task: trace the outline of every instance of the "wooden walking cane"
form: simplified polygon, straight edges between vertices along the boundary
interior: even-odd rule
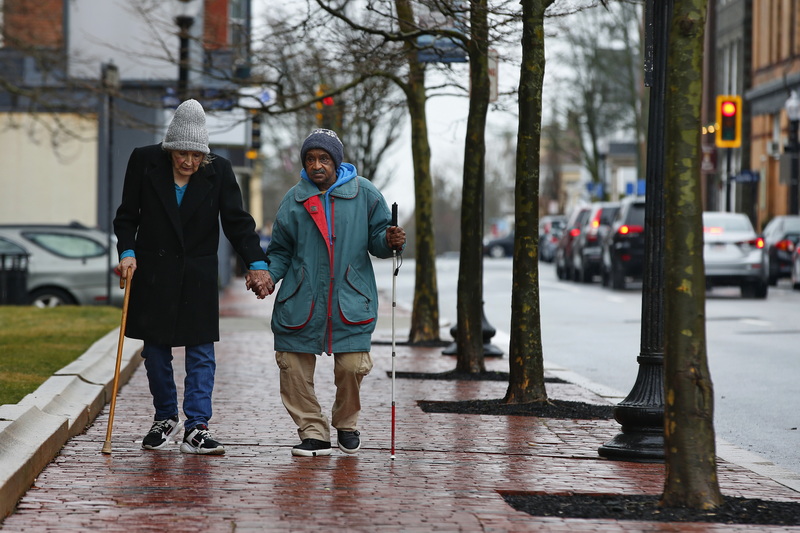
[[[132,278],[132,269],[129,267],[126,271],[124,276],[120,278],[120,288],[125,288],[122,311],[122,315],[115,369],[110,406],[108,423],[105,442],[102,448],[102,453],[107,454],[112,454],[111,438],[119,380],[123,345],[126,327],[127,316],[131,282]]]

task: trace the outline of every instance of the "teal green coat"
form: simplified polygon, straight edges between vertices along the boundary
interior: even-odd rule
[[[337,182],[324,194],[301,172],[302,180],[285,195],[278,210],[267,255],[271,274],[275,281],[282,280],[276,296],[271,324],[276,350],[318,354],[369,351],[378,311],[378,295],[370,254],[380,258],[391,257],[392,251],[386,241],[386,231],[391,222],[391,213],[383,196],[371,182],[357,175],[356,168],[345,162],[339,168]]]

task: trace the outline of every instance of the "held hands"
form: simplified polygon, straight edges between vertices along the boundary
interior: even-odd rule
[[[388,246],[393,249],[397,250],[401,250],[406,241],[406,234],[403,228],[399,226],[390,226],[386,231],[386,238]]]
[[[263,299],[267,296],[273,293],[275,286],[271,276],[267,270],[248,270],[245,276],[246,288],[254,292],[258,299]]]

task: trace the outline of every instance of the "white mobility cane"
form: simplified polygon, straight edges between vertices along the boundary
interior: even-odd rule
[[[393,247],[392,253],[393,261],[392,290],[391,330],[391,342],[392,346],[391,363],[391,445],[390,456],[391,460],[395,460],[395,423],[396,419],[395,394],[395,360],[396,356],[395,347],[395,321],[396,299],[396,283],[398,271],[397,258],[397,249]],[[391,225],[396,227],[398,223],[397,203],[393,203],[392,208],[392,216]]]

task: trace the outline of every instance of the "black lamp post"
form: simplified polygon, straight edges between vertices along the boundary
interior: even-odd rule
[[[178,94],[179,102],[185,101],[188,97],[189,54],[189,41],[190,35],[189,31],[194,23],[194,17],[187,14],[188,4],[193,0],[179,0],[183,5],[183,13],[175,17],[175,21],[179,29],[178,35],[180,40],[179,53],[179,63]]]
[[[106,138],[107,194],[107,244],[108,264],[112,264],[114,251],[112,250],[113,216],[113,97],[120,87],[119,69],[112,62],[101,65],[101,79],[105,97],[104,106]],[[106,280],[107,304],[111,306],[111,272],[109,272]]]
[[[798,97],[797,92],[793,90],[790,95],[785,104],[785,108],[789,119],[789,145],[787,149],[791,154],[790,185],[788,205],[788,214],[793,215],[798,215],[798,185],[800,170],[798,163],[798,153],[800,149],[798,142],[798,127],[800,124],[800,97]]]
[[[645,221],[645,265],[643,277],[640,355],[636,358],[640,368],[636,380],[628,396],[614,408],[615,419],[622,425],[621,432],[598,449],[599,455],[609,459],[648,462],[660,462],[664,460],[664,379],[663,372],[664,350],[664,219],[665,211],[663,174],[665,149],[664,126],[665,122],[666,68],[668,32],[671,23],[673,0],[648,0],[645,8],[648,51],[652,52],[649,72],[644,70],[650,86],[650,114],[648,126]]]

